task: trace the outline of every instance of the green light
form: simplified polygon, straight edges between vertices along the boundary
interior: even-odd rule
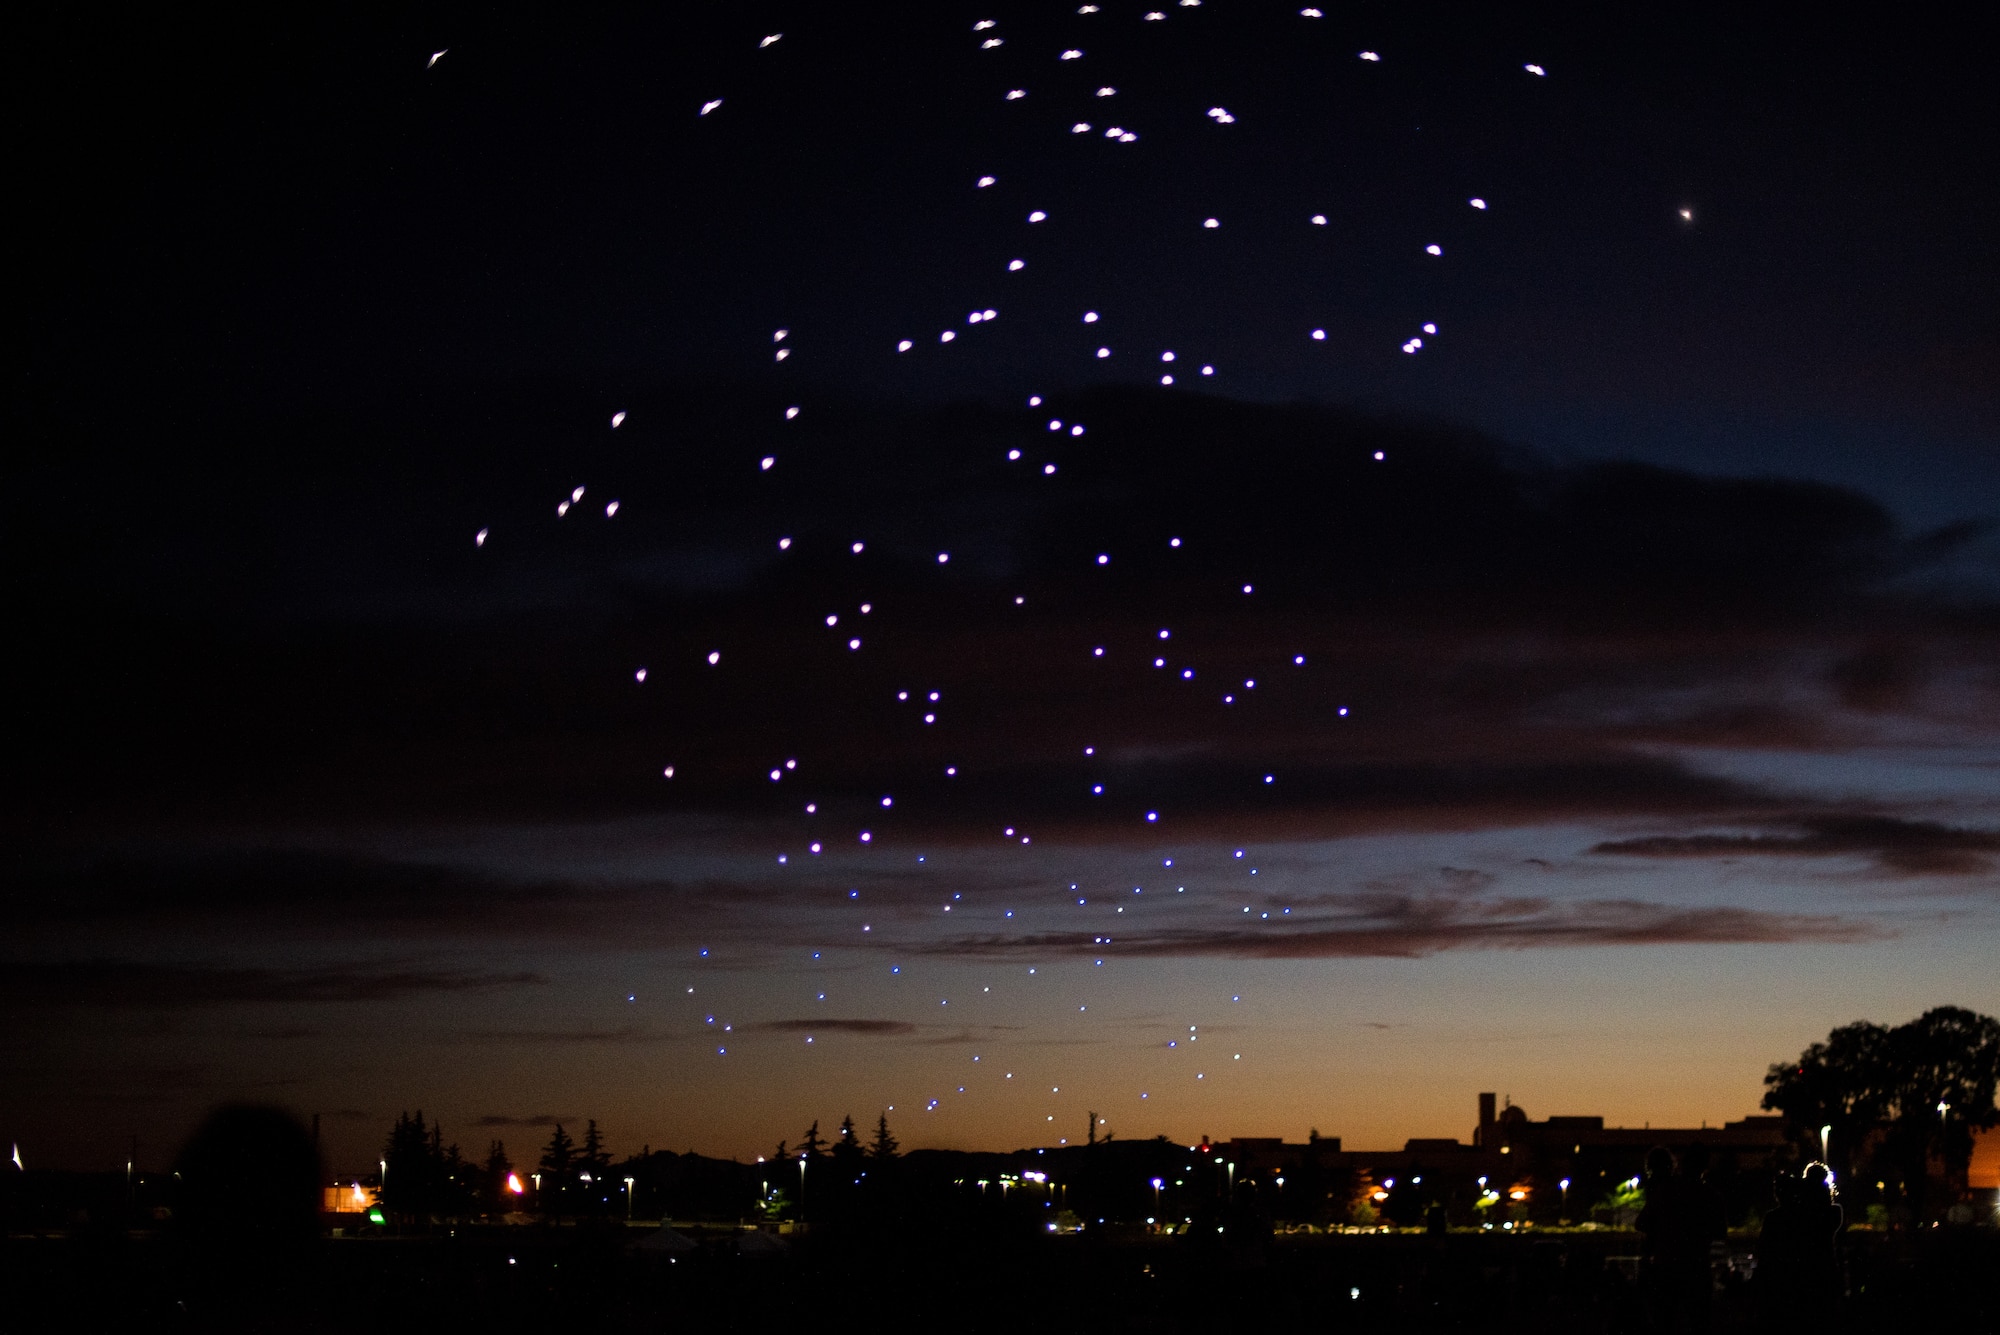
[[[386,1223],[386,1218],[382,1211],[378,1206],[370,1209],[367,1216],[370,1222],[377,1225],[381,1225]]]

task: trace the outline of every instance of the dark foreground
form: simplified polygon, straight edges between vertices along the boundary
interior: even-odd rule
[[[1637,1270],[1633,1235],[1283,1236],[1240,1250],[1187,1238],[1099,1235],[1026,1239],[873,1234],[789,1239],[781,1255],[746,1255],[727,1231],[702,1237],[696,1249],[677,1256],[633,1250],[644,1229],[466,1228],[424,1237],[335,1238],[286,1254],[241,1247],[201,1252],[167,1238],[111,1234],[9,1239],[0,1250],[0,1329],[47,1331],[139,1330],[608,1332],[862,1329],[954,1331],[1045,1329],[1092,1331],[1493,1330],[1609,1332],[1691,1329],[1688,1317],[1667,1317]],[[1900,1327],[1975,1335],[2000,1330],[2000,1235],[1991,1230],[1940,1230],[1910,1236],[1850,1234],[1843,1246],[1845,1291],[1814,1312],[1770,1303],[1747,1271],[1755,1241],[1734,1242],[1706,1318],[1712,1330],[1892,1331]]]

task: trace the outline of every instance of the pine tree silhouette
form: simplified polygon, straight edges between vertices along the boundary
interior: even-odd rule
[[[886,1119],[886,1112],[878,1116],[878,1124],[869,1151],[871,1157],[884,1160],[891,1159],[897,1156],[899,1149],[899,1142],[890,1132]]]
[[[540,1164],[542,1172],[539,1194],[543,1208],[559,1214],[566,1200],[568,1188],[575,1172],[575,1144],[559,1122],[555,1127],[551,1140],[542,1153]]]

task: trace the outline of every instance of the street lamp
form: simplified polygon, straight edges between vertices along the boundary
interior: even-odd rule
[[[627,1213],[628,1223],[633,1219],[633,1190],[636,1179],[629,1176],[624,1179],[627,1191]]]
[[[804,1211],[806,1192],[807,1170],[807,1157],[802,1153],[799,1162],[801,1185],[798,1215],[799,1222],[803,1223],[805,1218]]]
[[[1154,1195],[1155,1215],[1159,1214],[1160,1196],[1164,1181],[1160,1178],[1156,1177],[1151,1179],[1151,1185]]]

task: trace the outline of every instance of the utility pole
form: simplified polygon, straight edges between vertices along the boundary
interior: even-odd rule
[[[1087,1144],[1094,1146],[1097,1141],[1097,1128],[1099,1121],[1098,1115],[1092,1110],[1088,1114],[1089,1122]]]

